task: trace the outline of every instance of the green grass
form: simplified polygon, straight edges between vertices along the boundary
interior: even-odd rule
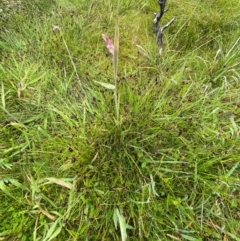
[[[103,32],[114,40],[116,25],[117,1],[69,0],[54,1],[44,0],[24,1],[8,10],[5,2],[0,0],[0,32],[0,217],[0,240],[64,241],[69,240],[176,240],[197,241],[240,240],[240,153],[240,45],[239,34],[240,4],[238,0],[226,1],[185,1],[168,0],[167,5],[168,11],[161,20],[162,25],[176,15],[176,21],[165,31],[163,52],[160,57],[152,29],[153,13],[159,10],[157,1],[142,1],[132,0],[120,1],[118,18],[119,36],[119,54],[114,61],[108,52],[102,37]],[[115,90],[107,89],[95,81],[115,85]],[[58,26],[60,30],[53,31],[53,26]]]

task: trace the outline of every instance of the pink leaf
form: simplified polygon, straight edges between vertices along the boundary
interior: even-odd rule
[[[105,42],[107,48],[112,55],[114,54],[114,45],[110,39],[109,39],[108,35],[104,34],[102,34],[102,37]]]

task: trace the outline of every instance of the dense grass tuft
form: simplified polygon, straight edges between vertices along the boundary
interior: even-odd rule
[[[187,240],[191,241],[230,240],[239,241],[240,199],[240,164],[239,160],[240,146],[240,111],[239,82],[240,76],[239,1],[167,1],[168,10],[161,21],[165,24],[175,15],[177,19],[165,33],[163,54],[159,56],[152,28],[153,13],[159,9],[156,1],[120,1],[118,16],[119,40],[118,71],[114,79],[113,57],[108,52],[102,37],[103,32],[116,42],[117,1],[71,1],[27,0],[9,4],[0,0],[1,5],[0,18],[0,98],[0,240],[65,240]]]

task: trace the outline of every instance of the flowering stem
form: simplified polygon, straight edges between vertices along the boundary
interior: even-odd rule
[[[115,28],[114,45],[113,61],[114,75],[114,85],[115,83],[114,96],[115,101],[116,117],[118,123],[119,121],[119,116],[120,100],[118,96],[117,80],[118,70],[118,66],[119,48],[119,24],[118,20],[119,8],[119,0],[118,1],[117,11],[116,18]]]

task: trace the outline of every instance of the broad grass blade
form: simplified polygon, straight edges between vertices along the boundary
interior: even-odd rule
[[[119,223],[121,235],[121,239],[122,241],[126,241],[127,239],[127,231],[126,233],[127,227],[126,222],[124,217],[122,216],[124,215],[121,215],[118,209],[117,207],[114,211],[114,215],[113,218],[115,227],[116,229],[118,225],[116,224]]]
[[[106,88],[107,89],[109,89],[114,90],[115,88],[115,86],[111,84],[103,82],[95,81],[94,82]]]

